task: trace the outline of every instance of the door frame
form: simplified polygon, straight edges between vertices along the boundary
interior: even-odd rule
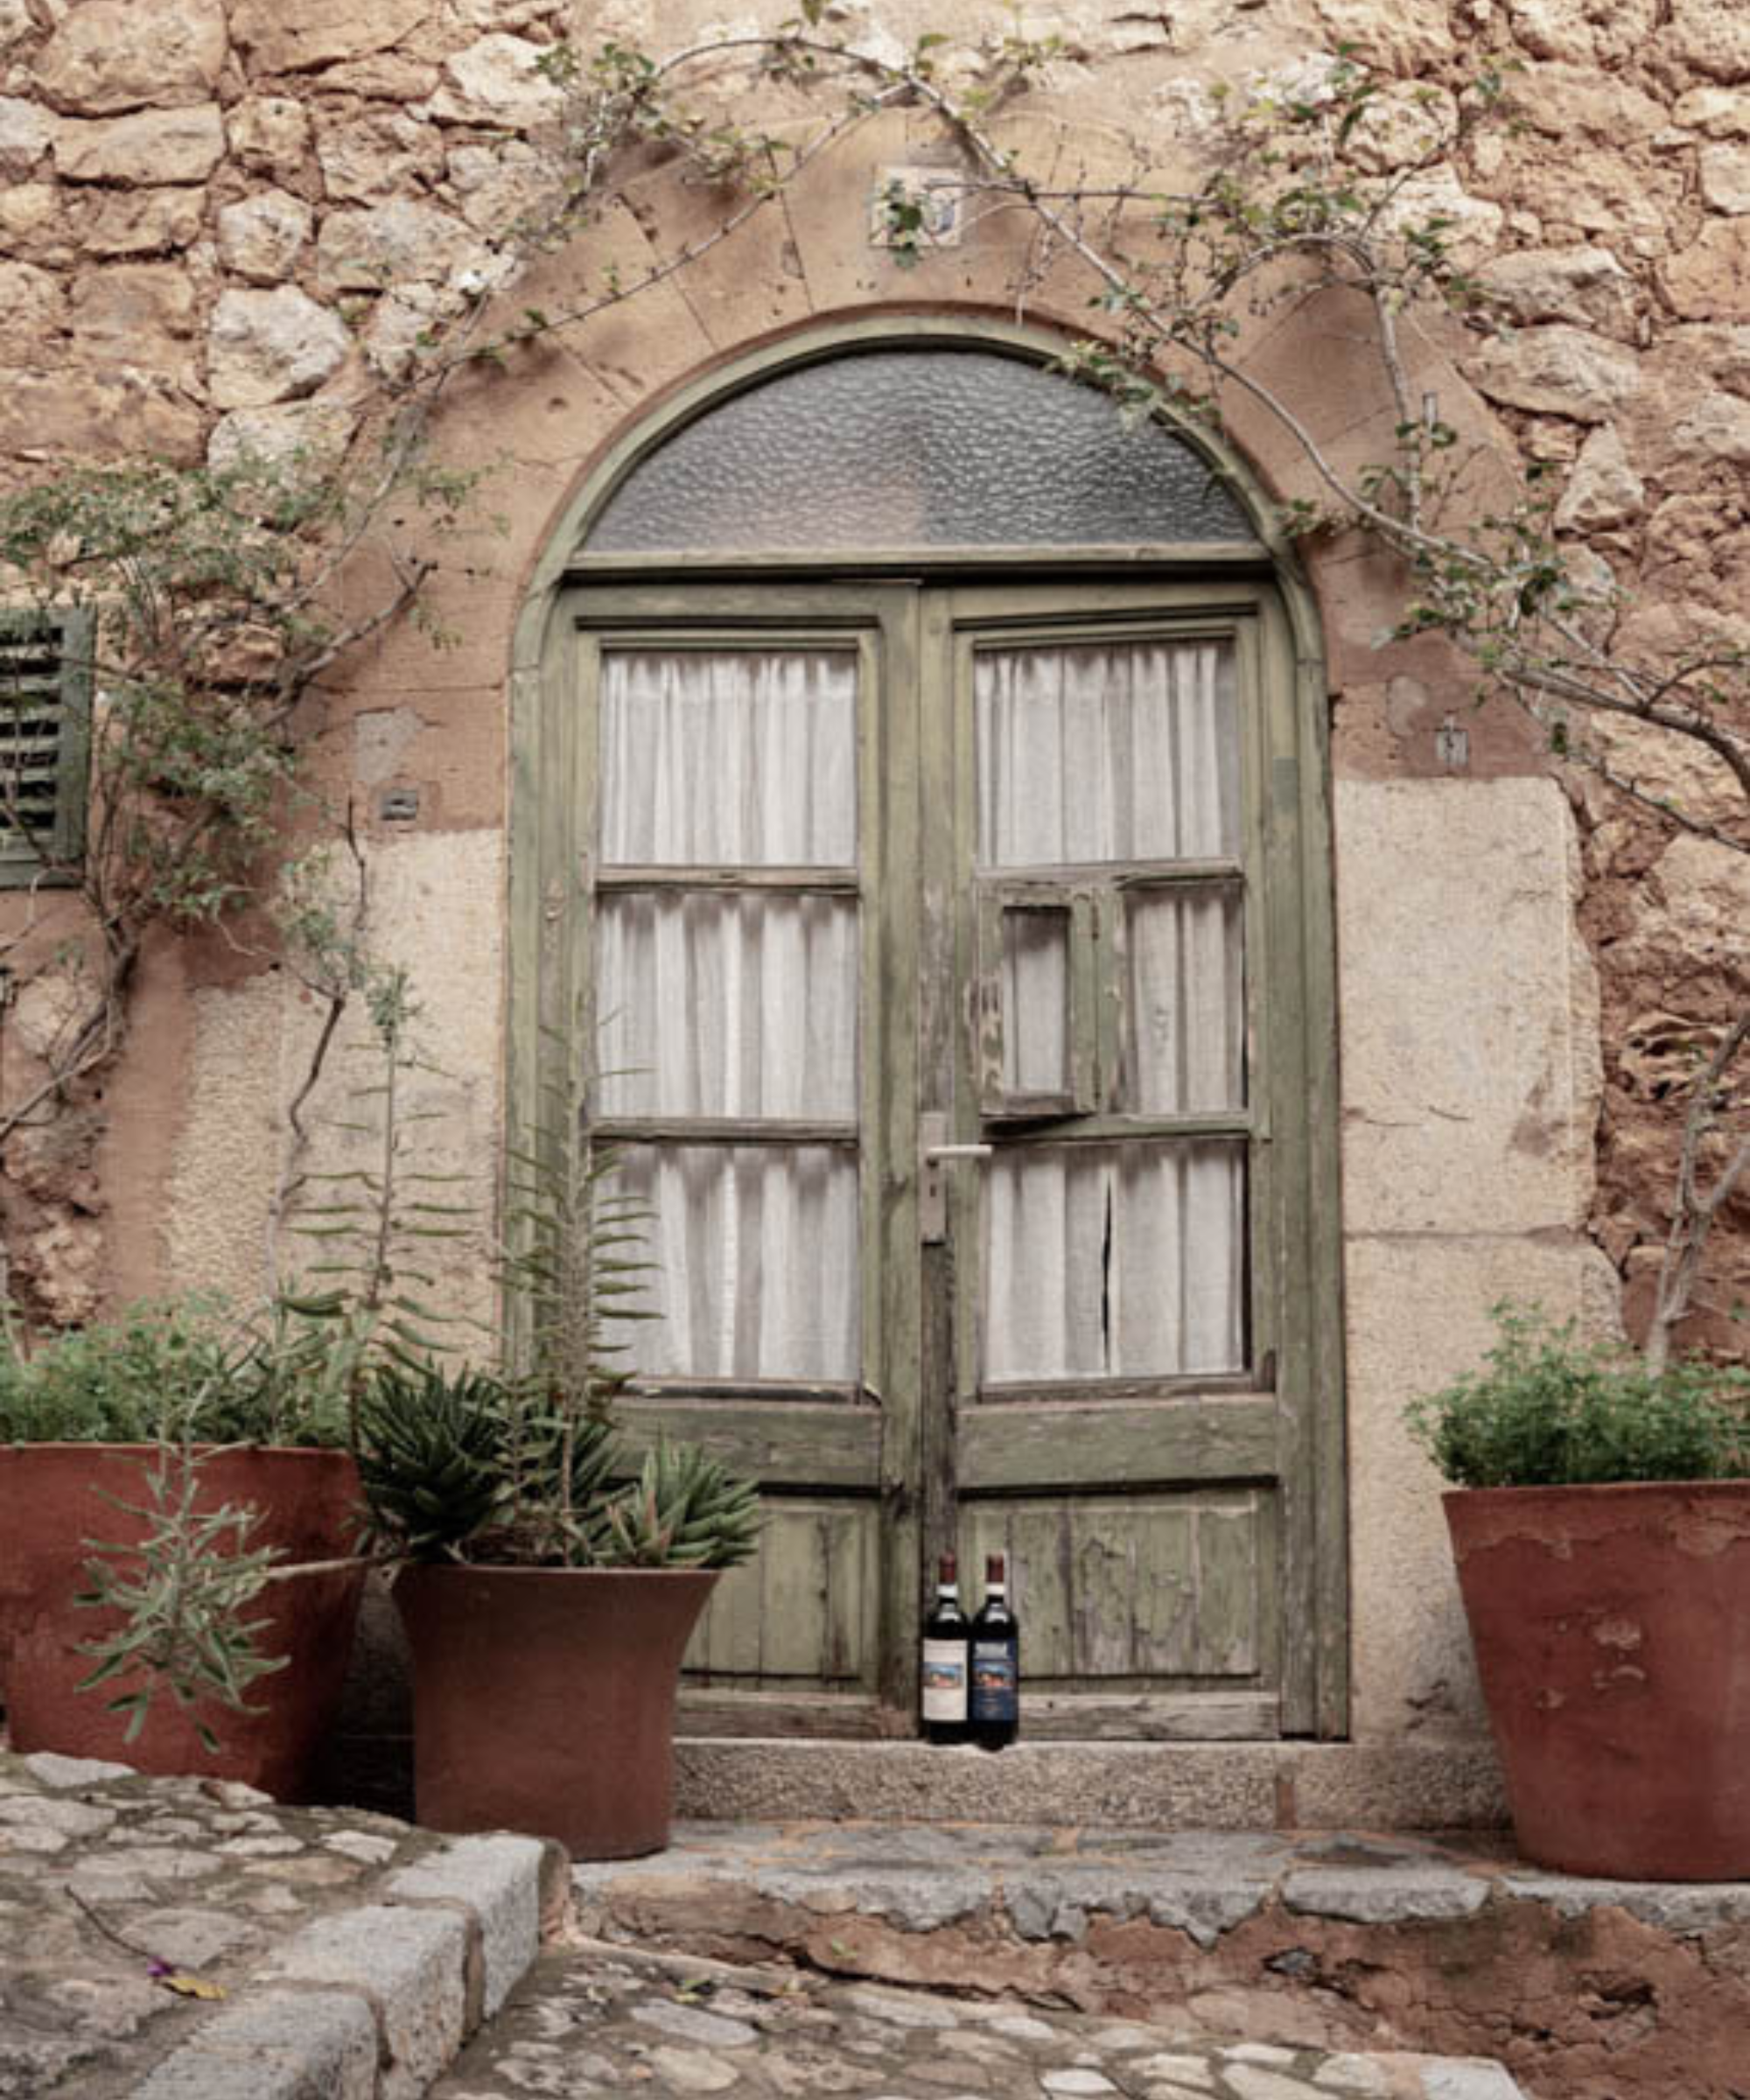
[[[583,592],[600,606],[621,593],[629,624],[648,624],[668,585],[676,612],[712,583],[759,595],[746,624],[763,626],[787,605],[831,623],[851,597],[900,605],[916,593],[880,592],[883,582],[962,587],[1040,582],[1144,584],[1211,606],[1241,598],[1277,607],[1277,639],[1266,689],[1268,773],[1252,786],[1261,805],[1293,819],[1265,833],[1293,841],[1293,868],[1270,869],[1268,947],[1278,966],[1292,957],[1294,983],[1270,990],[1291,1003],[1268,1040],[1292,1043],[1300,1080],[1294,1178],[1305,1198],[1274,1219],[1270,1266],[1303,1279],[1301,1316],[1290,1322],[1277,1374],[1313,1395],[1282,1462],[1284,1593],[1306,1598],[1311,1622],[1284,1619],[1282,1733],[1333,1739],[1345,1732],[1348,1717],[1348,1567],[1336,1057],[1334,930],[1325,665],[1312,596],[1244,466],[1201,430],[1182,430],[1261,522],[1256,542],[1188,546],[954,550],[938,556],[874,550],[805,563],[750,556],[593,557],[580,551],[590,520],[640,457],[710,404],[787,367],[860,347],[965,344],[1047,362],[1060,346],[1036,330],[916,316],[807,331],[700,378],[611,445],[578,491],[523,604],[511,682],[508,1128],[526,1127],[556,1071],[554,1046],[581,1041],[589,995],[584,942],[593,880],[569,828],[580,767],[571,635]],[[909,1641],[923,1578],[924,1512],[885,1457],[877,1489],[895,1536],[882,1599],[883,1705],[901,1715],[912,1706]],[[881,1113],[916,1114],[916,1064],[905,1056],[881,1060],[894,1093]],[[918,633],[883,620],[884,647],[917,674]],[[914,1189],[890,1190],[915,1241]],[[904,1319],[893,1348],[910,1348],[918,1322]],[[732,598],[711,617],[734,624]],[[847,1450],[843,1464],[859,1472],[866,1462]]]

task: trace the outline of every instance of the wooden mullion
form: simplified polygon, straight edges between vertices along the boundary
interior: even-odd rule
[[[1256,1136],[1256,1120],[1248,1110],[1239,1110],[1177,1117],[1124,1114],[1063,1116],[1050,1113],[1035,1125],[1008,1124],[1001,1131],[1002,1147],[1043,1149],[1150,1142],[1247,1141]]]
[[[1225,1374],[1198,1373],[1019,1381],[983,1384],[977,1396],[982,1405],[1000,1407],[1006,1404],[1061,1404],[1067,1405],[1090,1405],[1130,1400],[1189,1404],[1209,1399],[1228,1402],[1273,1399],[1270,1390],[1259,1385],[1250,1369]]]
[[[793,1146],[812,1144],[855,1150],[858,1143],[858,1126],[852,1121],[816,1119],[739,1119],[672,1116],[598,1116],[592,1117],[592,1132],[606,1142],[621,1144]]]
[[[1031,884],[1044,892],[1053,887],[1061,891],[1094,886],[1123,890],[1182,885],[1203,885],[1242,882],[1245,875],[1245,863],[1241,858],[1223,856],[1180,859],[1141,859],[1124,861],[980,866],[979,874],[983,881],[1002,884],[1019,894]]]
[[[753,866],[710,867],[682,864],[647,865],[628,864],[599,868],[596,880],[598,892],[672,891],[704,892],[766,892],[802,895],[838,895],[855,900],[859,895],[859,877],[855,867],[773,867]]]

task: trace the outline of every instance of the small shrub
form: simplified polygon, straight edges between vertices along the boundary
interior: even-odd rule
[[[1716,1479],[1750,1474],[1750,1371],[1690,1358],[1656,1372],[1620,1343],[1581,1341],[1572,1322],[1555,1326],[1538,1309],[1501,1305],[1492,1310],[1500,1335],[1480,1370],[1412,1404],[1405,1412],[1410,1428],[1449,1481],[1466,1488]]]
[[[333,1444],[343,1439],[345,1422],[322,1393],[318,1335],[284,1321],[268,1334],[251,1333],[221,1298],[197,1296],[135,1302],[114,1320],[44,1340],[26,1352],[10,1334],[0,1354],[0,1441],[138,1443],[189,1438],[206,1443]]]

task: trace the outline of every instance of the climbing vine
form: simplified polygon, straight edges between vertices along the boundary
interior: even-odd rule
[[[43,872],[77,883],[99,960],[91,1020],[48,1070],[0,1111],[0,1140],[114,1054],[144,929],[231,919],[279,890],[285,835],[318,821],[298,783],[308,702],[324,671],[371,634],[416,609],[433,562],[431,525],[457,522],[475,493],[431,457],[436,414],[458,373],[515,365],[529,346],[680,276],[756,214],[774,208],[821,158],[886,109],[927,114],[956,156],[939,181],[956,190],[963,222],[993,209],[1029,214],[1032,242],[1012,291],[1017,312],[1074,280],[1093,325],[1062,356],[1066,372],[1112,395],[1130,416],[1273,424],[1301,470],[1279,515],[1288,538],[1362,535],[1402,564],[1403,608],[1386,640],[1442,635],[1474,665],[1477,696],[1524,710],[1572,776],[1590,775],[1646,818],[1739,853],[1750,852],[1750,663],[1743,648],[1702,640],[1659,654],[1623,645],[1617,589],[1557,532],[1555,484],[1535,467],[1501,498],[1499,464],[1417,375],[1427,332],[1490,335],[1506,327],[1452,221],[1418,186],[1502,112],[1504,77],[1485,66],[1450,100],[1420,90],[1390,110],[1382,78],[1341,51],[1296,79],[1229,89],[1200,146],[1200,174],[1177,191],[1136,174],[1093,185],[1027,165],[1002,128],[1060,54],[1054,40],[1006,32],[970,46],[929,34],[900,54],[832,29],[821,0],[808,1],[773,32],[719,35],[661,57],[610,40],[591,53],[556,42],[540,68],[565,100],[550,133],[542,197],[494,241],[493,265],[457,287],[399,360],[382,360],[374,404],[343,467],[176,469],[149,465],[65,473],[0,502],[0,564],[39,602],[99,608],[94,835],[76,868]],[[1681,1098],[1682,1154],[1648,1348],[1658,1362],[1689,1309],[1710,1234],[1750,1171],[1741,1062],[1750,1035],[1750,1003],[1732,1022],[1697,1037]],[[1390,402],[1390,441],[1360,462],[1246,356],[1262,328],[1320,299],[1345,302],[1353,351]],[[531,264],[564,248],[586,258],[626,172],[666,158],[719,201],[707,229],[634,273],[602,267],[563,306],[530,304],[519,289]],[[1644,781],[1648,741],[1670,740],[1703,754],[1721,792],[1693,805]],[[924,206],[896,188],[877,202],[900,264],[921,260],[935,235]],[[389,581],[367,612],[340,616],[338,587],[368,542],[388,549]],[[318,973],[336,1015],[360,980],[331,949]],[[1381,124],[1409,122],[1422,144],[1390,158],[1376,150]],[[726,112],[771,106],[783,121],[764,125]]]

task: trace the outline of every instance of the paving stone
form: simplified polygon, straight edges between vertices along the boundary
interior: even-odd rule
[[[1427,2066],[1420,2074],[1427,2100],[1524,2100],[1517,2083],[1500,2064],[1481,2060]]]
[[[1313,2083],[1320,2088],[1366,2096],[1366,2100],[1390,2094],[1390,2083],[1386,2074],[1376,2062],[1359,2055],[1341,2054],[1327,2059],[1313,2075]]]
[[[130,1918],[128,1928],[130,1943],[150,1949],[153,1956],[184,1969],[200,1970],[231,1956],[259,1948],[264,1936],[262,1928],[220,1911],[192,1908],[171,1908],[136,1914]]]
[[[1069,2068],[1043,2072],[1039,2081],[1046,2092],[1061,2096],[1090,2096],[1113,2092],[1118,2090],[1111,2080],[1097,2071],[1089,2068]]]
[[[1291,1873],[1283,1885],[1283,1900],[1291,1910],[1308,1914],[1337,1917],[1368,1925],[1452,1919],[1475,1914],[1488,1900],[1490,1887],[1486,1880],[1455,1869],[1432,1865],[1413,1867],[1347,1868],[1312,1867]]]
[[[133,1768],[108,1760],[73,1757],[52,1752],[39,1752],[28,1754],[21,1760],[24,1767],[32,1778],[49,1788],[71,1788],[97,1784],[104,1781],[130,1779],[135,1776]]]
[[[1305,2079],[1246,2062],[1230,2062],[1223,2066],[1225,2080],[1236,2100],[1312,2100],[1313,2090]]]
[[[1129,2062],[1124,2067],[1127,2078],[1140,2078],[1152,2082],[1169,2081],[1208,2094],[1215,2090],[1214,2074],[1205,2057],[1175,2053],[1157,2053],[1141,2061]]]
[[[742,2048],[758,2041],[758,2032],[750,2025],[691,2006],[654,2000],[633,2008],[633,2019],[682,2039],[719,2048]]]

